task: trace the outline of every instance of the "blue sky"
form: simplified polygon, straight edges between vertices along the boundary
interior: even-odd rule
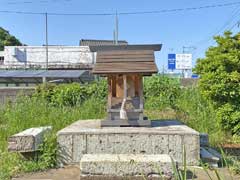
[[[234,25],[240,18],[239,14],[233,14],[240,9],[240,5],[188,11],[162,13],[156,14],[126,15],[119,16],[119,39],[127,40],[130,44],[163,43],[162,51],[156,54],[156,59],[160,72],[163,67],[167,68],[167,53],[182,53],[182,46],[195,46],[196,50],[192,50],[194,62],[198,58],[203,56],[207,47],[215,44],[211,39],[212,34],[220,33]],[[166,1],[162,0],[85,0],[0,0],[0,10],[42,12],[67,13],[109,13],[122,12],[143,11],[195,7],[217,4],[222,4],[232,2],[239,2],[236,0],[171,0]],[[115,16],[49,16],[49,44],[64,45],[78,45],[80,38],[91,39],[113,39],[114,22]],[[42,15],[29,15],[0,13],[0,25],[9,31],[24,43],[30,45],[41,45],[45,43],[45,28],[44,24],[45,17]],[[232,29],[235,33],[239,30],[237,26]],[[225,24],[227,26],[222,28]]]

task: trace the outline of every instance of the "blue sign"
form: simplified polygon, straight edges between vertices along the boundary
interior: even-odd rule
[[[192,74],[192,78],[196,79],[200,77],[196,74]]]
[[[176,70],[176,54],[168,54],[168,69],[174,70],[175,68]]]

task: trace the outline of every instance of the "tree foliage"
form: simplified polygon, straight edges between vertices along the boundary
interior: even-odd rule
[[[210,99],[213,103],[216,109],[217,113],[217,118],[219,123],[224,130],[230,131],[236,134],[240,134],[240,75],[240,33],[233,35],[230,31],[226,31],[223,36],[218,36],[214,37],[216,42],[216,46],[209,48],[206,53],[205,58],[198,59],[195,71],[201,76],[199,84],[200,89],[204,96]]]
[[[4,48],[4,46],[19,46],[23,44],[15,37],[10,34],[9,33],[8,31],[0,27],[0,50],[1,52]]]

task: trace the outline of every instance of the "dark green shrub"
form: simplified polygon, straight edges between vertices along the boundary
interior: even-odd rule
[[[240,40],[240,33],[234,35],[230,32],[225,32],[223,36],[219,36],[215,37],[217,45],[209,48],[206,52],[206,58],[198,59],[195,71],[201,76],[199,84],[200,89],[203,95],[207,98],[211,100],[214,105],[218,115],[218,122],[221,126],[224,131],[230,131],[234,134],[235,133],[240,133],[240,126],[239,109],[238,107],[240,103]]]
[[[85,84],[81,85],[77,83],[67,84],[58,85],[58,86],[50,84],[44,84],[37,87],[36,92],[34,95],[36,97],[41,97],[47,100],[50,104],[58,106],[74,106],[80,104],[81,104],[88,99],[92,97],[96,98],[98,100],[106,99],[107,93],[107,85],[105,80],[101,80],[103,81],[93,82],[95,83]]]
[[[162,75],[157,75],[153,76],[144,78],[144,96],[146,101],[146,105],[145,105],[147,109],[153,109],[160,110],[167,107],[175,108],[175,102],[180,92],[180,84],[179,79],[174,78],[170,78]]]
[[[227,103],[218,108],[217,113],[217,118],[218,120],[221,124],[223,129],[227,131],[227,130],[231,129],[232,132],[237,135],[240,135],[240,107],[236,106],[237,105],[232,105],[228,103]]]

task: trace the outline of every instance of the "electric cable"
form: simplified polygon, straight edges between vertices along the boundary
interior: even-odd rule
[[[166,9],[151,11],[144,11],[126,12],[119,12],[118,15],[130,15],[149,14],[156,14],[167,13],[176,12],[187,11],[200,10],[204,9],[215,8],[231,6],[240,5],[240,1],[236,1],[238,2],[234,2],[219,4],[215,4],[203,6],[193,7],[180,8],[170,9]],[[57,16],[112,16],[117,14],[115,13],[61,13],[49,12],[48,15]],[[16,11],[4,10],[0,10],[0,13],[18,14],[37,15],[44,15],[47,13],[45,12],[41,12],[23,11]]]

